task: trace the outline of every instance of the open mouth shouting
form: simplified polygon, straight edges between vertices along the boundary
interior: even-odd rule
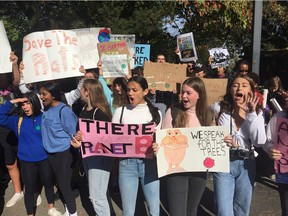
[[[189,105],[189,100],[187,98],[183,98],[182,101],[184,107],[190,106]]]
[[[132,103],[136,100],[131,96],[130,95],[129,100],[130,104],[134,104]]]
[[[240,100],[244,99],[244,94],[240,92],[236,92],[235,97],[235,101],[242,101]]]

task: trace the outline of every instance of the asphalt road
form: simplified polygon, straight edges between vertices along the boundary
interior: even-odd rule
[[[257,179],[257,184],[255,187],[251,207],[251,216],[281,216],[280,202],[275,182],[266,177],[262,177]],[[1,215],[6,216],[21,216],[26,215],[24,204],[24,199],[20,200],[15,206],[9,208],[5,207],[4,202],[10,199],[14,192],[12,186],[11,182],[7,185],[0,185],[1,196],[0,205],[0,211]],[[95,214],[88,198],[87,187],[86,183],[83,179],[79,181],[79,190],[75,190],[76,199],[78,215],[80,216],[95,215]],[[213,211],[213,181],[209,178],[205,192],[202,198],[201,204],[199,207],[198,215],[203,216],[214,216]],[[121,208],[121,200],[119,195],[115,195],[111,194],[113,207],[115,211],[115,215],[119,216],[122,215]],[[142,196],[141,195],[141,190],[138,198],[137,205],[136,210],[137,208],[136,216],[145,216],[147,215],[145,207]],[[44,193],[44,190],[42,190],[42,203],[37,209],[36,215],[42,216],[47,215],[47,205]],[[59,211],[64,212],[63,206],[60,200],[56,200],[55,206]],[[161,216],[168,215],[163,211],[161,211]]]

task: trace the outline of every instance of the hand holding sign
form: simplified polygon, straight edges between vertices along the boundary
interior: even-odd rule
[[[81,141],[78,141],[72,134],[72,139],[70,143],[74,148],[80,148],[81,146]]]
[[[76,135],[74,136],[72,133],[72,139],[70,143],[74,148],[80,148],[81,146],[82,137],[82,133],[81,131],[77,131]]]
[[[281,151],[278,150],[273,148],[269,148],[268,153],[271,159],[276,160],[280,160],[282,156]]]
[[[10,61],[15,65],[16,64],[17,66],[18,61],[18,57],[16,56],[14,52],[10,52]]]

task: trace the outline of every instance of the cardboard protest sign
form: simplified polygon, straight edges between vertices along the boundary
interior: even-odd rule
[[[274,144],[274,148],[281,151],[282,156],[280,160],[275,160],[274,164],[274,168],[277,173],[281,172],[282,173],[287,173],[288,171],[288,119],[286,118],[277,117],[276,124],[276,126],[273,138]]]
[[[150,61],[150,45],[148,44],[135,44],[135,61],[134,65],[135,67],[140,66],[144,66],[144,62],[146,61]]]
[[[82,76],[83,74],[79,72],[80,65],[79,60],[79,49],[78,49],[76,33],[72,31],[66,30],[50,30],[52,31],[35,32],[25,36],[23,40],[23,61],[25,65],[25,69],[23,71],[25,83],[30,83],[57,79],[71,77]]]
[[[228,80],[227,78],[217,79],[204,78],[201,80],[203,80],[207,94],[208,105],[210,105],[216,102],[221,100],[221,99],[226,93],[227,84]]]
[[[111,41],[118,41],[125,40],[126,42],[127,47],[129,51],[128,59],[131,70],[132,69],[135,67],[134,64],[135,48],[134,50],[135,42],[135,35],[131,34],[129,35],[115,34],[111,34],[110,42]]]
[[[3,73],[12,72],[12,64],[10,61],[10,55],[11,49],[10,45],[5,29],[3,22],[3,21],[0,20],[0,45],[1,49],[0,56],[0,74]]]
[[[156,141],[159,145],[157,156],[158,177],[180,172],[199,172],[208,170],[212,172],[229,172],[230,170],[229,148],[224,141],[224,137],[229,134],[229,128],[226,126],[212,126],[210,127],[182,128],[175,128],[160,130],[156,130]]]
[[[210,55],[212,59],[211,64],[211,68],[214,68],[212,69],[219,67],[226,67],[230,65],[230,57],[227,49],[221,48],[214,48],[209,50],[209,55]]]
[[[144,76],[148,82],[149,88],[156,88],[157,90],[166,91],[172,91],[177,89],[177,83],[181,84],[186,78],[186,65],[179,64],[161,63],[156,63],[148,61],[145,61],[144,66]]]
[[[180,61],[187,62],[191,61],[195,60],[194,61],[198,59],[197,55],[194,41],[193,34],[191,31],[190,33],[182,34],[177,36],[177,46],[180,51]]]
[[[79,50],[80,52],[79,57],[81,65],[83,65],[85,69],[96,68],[99,60],[99,55],[97,47],[97,44],[102,42],[106,42],[110,41],[111,33],[110,29],[108,28],[96,28],[94,27],[92,28],[72,29],[72,31],[76,32],[78,43]]]
[[[102,54],[101,60],[102,60],[103,77],[120,77],[127,76],[129,73],[129,69],[127,60],[127,56],[126,54],[118,55],[110,55]]]
[[[80,130],[83,134],[83,139],[81,147],[82,158],[93,156],[123,157],[149,158],[153,157],[152,143],[153,141],[153,134],[155,130],[155,123],[141,124],[119,124],[108,122],[85,119],[79,119]]]
[[[106,42],[98,43],[97,45],[100,58],[102,54],[107,54],[111,55],[124,54],[129,55],[129,53],[128,49],[126,45],[126,41],[115,41],[111,42]]]

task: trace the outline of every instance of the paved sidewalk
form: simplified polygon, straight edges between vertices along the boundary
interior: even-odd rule
[[[281,216],[280,202],[275,182],[263,177],[258,180],[256,186],[254,190],[253,198],[251,206],[251,216]],[[13,190],[10,182],[6,191],[4,186],[0,185],[1,196],[0,203],[0,211],[1,215],[6,216],[22,216],[26,215],[24,204],[24,199],[18,202],[15,206],[8,208],[4,207],[3,198],[3,191],[5,191],[5,197],[4,195],[5,202],[11,198],[13,194]],[[93,213],[93,209],[87,196],[87,188],[85,182],[80,182],[80,194],[76,197],[78,216],[96,215]],[[213,211],[213,181],[209,179],[204,195],[202,198],[201,204],[198,215],[203,216],[214,216]],[[41,216],[47,215],[47,208],[44,190],[42,190],[42,203],[37,209],[36,215]],[[121,205],[120,196],[112,196],[113,206],[117,216],[122,215],[121,210]],[[137,205],[137,209],[136,216],[146,216],[145,210],[145,206],[140,195]],[[64,211],[63,207],[60,200],[56,200],[55,207],[63,213]],[[167,215],[162,212],[161,215]]]

